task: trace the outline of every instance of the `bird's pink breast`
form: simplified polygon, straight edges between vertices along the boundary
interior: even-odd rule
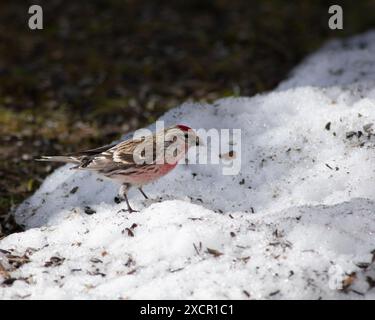
[[[176,167],[177,163],[173,164],[161,164],[147,165],[143,166],[137,170],[132,170],[134,171],[118,175],[114,178],[122,183],[129,183],[132,185],[141,186],[152,182],[160,178],[168,173]]]

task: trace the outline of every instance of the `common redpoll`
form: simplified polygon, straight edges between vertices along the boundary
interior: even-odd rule
[[[117,202],[125,199],[129,212],[135,212],[130,205],[128,200],[127,193],[131,187],[135,186],[147,200],[148,198],[142,189],[142,186],[156,180],[170,172],[185,155],[191,146],[199,145],[199,138],[190,127],[182,125],[176,125],[160,131],[152,135],[144,136],[140,138],[135,137],[119,143],[64,156],[44,156],[38,161],[52,161],[77,164],[71,169],[77,169],[90,170],[121,183],[119,194]]]

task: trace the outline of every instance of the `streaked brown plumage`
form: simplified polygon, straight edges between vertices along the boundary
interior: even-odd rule
[[[118,181],[122,184],[119,194],[118,200],[122,199],[126,201],[129,212],[134,212],[129,203],[127,195],[129,188],[133,186],[137,187],[144,197],[147,199],[146,194],[142,191],[142,186],[158,179],[171,171],[184,156],[190,147],[199,144],[199,140],[192,129],[186,126],[181,125],[177,125],[148,136],[137,139],[130,139],[119,143],[64,156],[46,156],[37,160],[44,161],[53,161],[77,164],[71,169],[88,170],[93,171],[108,178]],[[172,152],[173,150],[174,154],[168,154]]]

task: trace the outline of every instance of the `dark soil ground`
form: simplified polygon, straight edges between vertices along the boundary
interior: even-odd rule
[[[42,155],[67,153],[108,143],[125,133],[154,121],[167,110],[187,100],[212,101],[217,98],[234,95],[250,95],[272,89],[307,54],[314,50],[329,38],[346,36],[366,30],[374,25],[375,1],[341,1],[344,11],[344,30],[331,31],[328,27],[328,1],[239,1],[231,0],[209,1],[169,1],[113,0],[81,1],[48,0],[44,1],[0,1],[0,221],[0,236],[19,229],[8,217],[12,209],[35,190],[56,165],[34,162],[34,158]],[[44,12],[44,29],[32,31],[28,28],[28,9],[31,4],[41,4]]]

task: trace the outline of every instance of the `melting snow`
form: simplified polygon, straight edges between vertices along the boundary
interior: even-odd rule
[[[335,299],[362,298],[375,299],[375,134],[371,125],[375,120],[375,31],[346,40],[333,41],[308,58],[273,92],[249,98],[235,98],[219,100],[212,104],[185,104],[170,111],[162,117],[166,124],[184,123],[194,128],[228,128],[241,129],[242,139],[241,170],[237,176],[222,176],[222,165],[180,165],[166,177],[143,188],[152,200],[145,200],[135,191],[130,193],[130,204],[142,212],[130,214],[124,211],[127,205],[113,203],[119,186],[88,172],[75,172],[65,165],[48,177],[39,190],[16,210],[16,220],[26,226],[27,231],[10,235],[0,242],[0,298],[149,299],[249,299]],[[15,256],[23,261],[16,264]]]

